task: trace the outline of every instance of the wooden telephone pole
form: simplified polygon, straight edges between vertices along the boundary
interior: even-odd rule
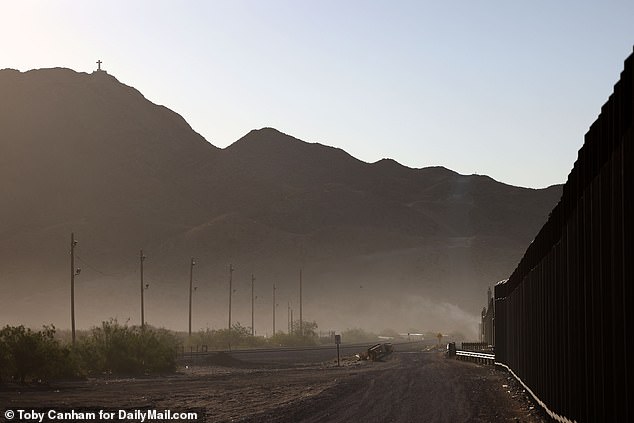
[[[275,283],[273,283],[273,336],[275,336],[276,330],[276,323],[275,319],[276,309],[276,290]]]
[[[72,340],[72,344],[74,347],[76,339],[75,318],[74,293],[75,276],[80,273],[80,268],[75,268],[74,257],[74,250],[77,244],[77,239],[76,241],[74,237],[74,233],[71,233],[70,252],[71,258],[70,262],[71,302],[71,320]]]
[[[303,325],[302,304],[302,269],[300,269],[299,278],[299,329],[300,335],[303,336]]]
[[[191,337],[191,333],[192,309],[192,305],[193,283],[193,268],[196,264],[194,258],[191,258],[190,267],[189,289],[189,324],[188,328],[189,337]]]
[[[229,283],[229,302],[228,323],[228,329],[231,330],[231,326],[232,318],[231,320],[232,304],[232,291],[233,293],[232,286],[232,275],[234,270],[235,270],[231,263],[229,269],[230,274]]]
[[[139,257],[140,261],[140,280],[141,302],[141,327],[143,330],[145,325],[144,312],[144,268],[143,263],[144,261],[147,257],[143,255],[143,251],[141,248]]]
[[[254,323],[254,284],[255,278],[253,274],[251,276],[251,301],[252,315],[251,322],[252,336],[255,336]]]

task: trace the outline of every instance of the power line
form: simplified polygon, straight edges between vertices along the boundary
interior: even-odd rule
[[[92,265],[84,259],[78,255],[76,253],[75,258],[82,262],[82,263],[92,270],[102,275],[102,276],[113,277],[119,277],[122,275],[120,274],[111,274],[103,272]]]

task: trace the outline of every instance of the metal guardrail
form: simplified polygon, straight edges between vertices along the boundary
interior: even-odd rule
[[[447,353],[449,357],[456,357],[462,359],[468,359],[472,361],[489,364],[495,364],[495,353],[493,347],[486,343],[462,343],[462,348],[460,349],[456,348],[455,342],[451,342],[447,344]]]
[[[477,358],[494,361],[495,359],[495,354],[469,351],[460,350],[456,350],[456,356],[461,356],[468,357]]]

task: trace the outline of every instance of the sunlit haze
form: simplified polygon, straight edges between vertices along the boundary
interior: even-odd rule
[[[633,422],[632,328],[634,232],[634,1],[609,1],[246,0],[0,0],[0,402],[5,421],[229,421],[294,423],[510,421]]]
[[[443,2],[411,1],[387,2],[197,1],[89,1],[35,1],[3,2],[0,17],[0,68],[29,69],[64,67],[92,73],[99,58],[105,69],[120,81],[138,89],[150,100],[174,110],[211,143],[219,147],[226,147],[252,129],[270,126],[307,141],[340,147],[361,160],[372,162],[388,156],[410,167],[441,165],[463,174],[484,174],[511,185],[542,187],[565,182],[588,128],[610,93],[633,43],[634,3],[625,1],[599,2]]]

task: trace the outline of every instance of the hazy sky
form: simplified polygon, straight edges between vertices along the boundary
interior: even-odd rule
[[[0,1],[0,68],[29,69],[62,66],[91,73],[101,58],[104,69],[124,83],[140,90],[148,99],[180,113],[194,129],[216,146],[225,147],[252,129],[271,126],[304,140],[340,147],[361,160],[372,162],[388,156],[410,167],[441,165],[464,174],[484,174],[513,185],[540,187],[565,182],[587,130],[611,92],[634,43],[634,1],[321,1],[156,1],[54,1]]]

